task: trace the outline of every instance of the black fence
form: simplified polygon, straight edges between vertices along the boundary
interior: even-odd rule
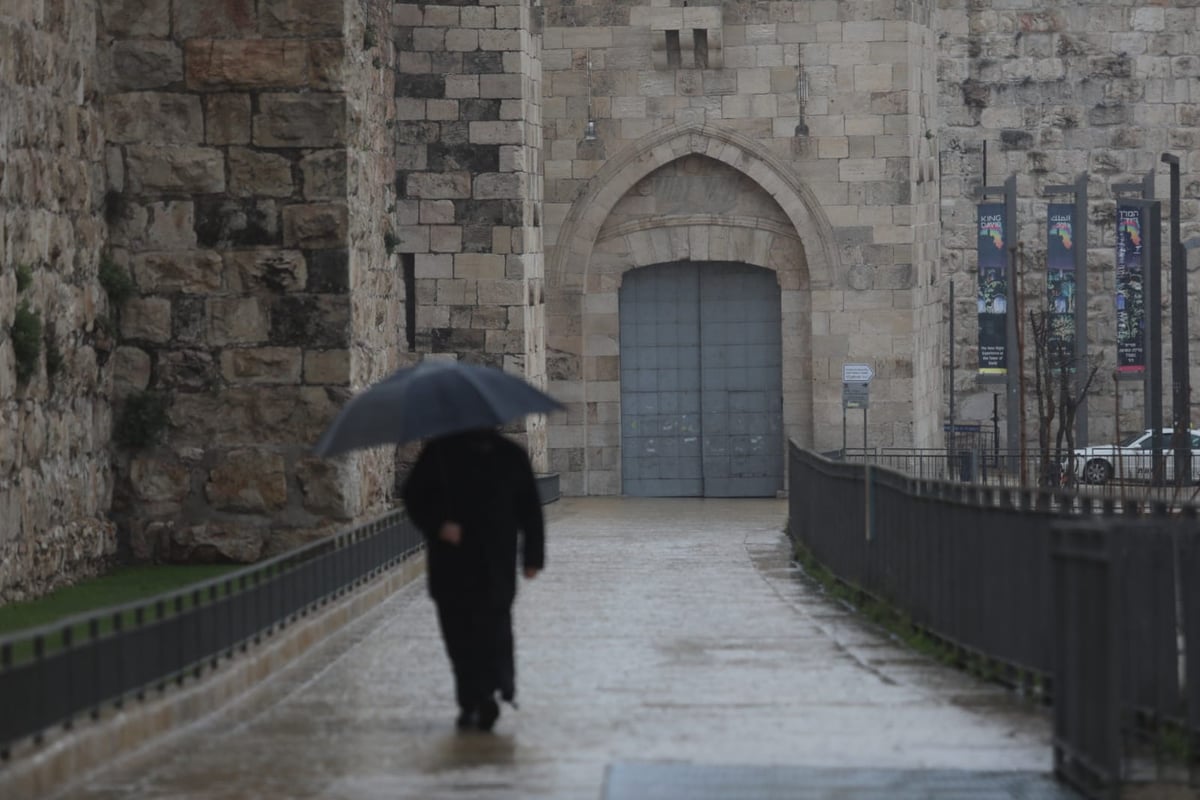
[[[15,743],[87,715],[97,716],[106,706],[116,706],[200,674],[321,606],[349,592],[422,550],[422,536],[399,511],[275,558],[186,589],[0,638],[0,757],[7,758]]]
[[[1056,760],[1064,777],[1101,796],[1122,777],[1122,765],[1147,748],[1158,756],[1173,748],[1187,760],[1200,744],[1200,691],[1186,692],[1187,686],[1200,687],[1200,532],[1196,506],[1169,503],[1159,498],[1097,498],[1071,491],[1005,488],[918,478],[866,463],[835,462],[792,446],[789,456],[789,535],[838,578],[864,594],[905,613],[915,625],[970,655],[1003,665],[1014,680],[1039,685],[1056,705]],[[1188,642],[1197,656],[1188,659]]]
[[[1001,449],[879,447],[875,448],[850,448],[824,453],[828,458],[859,464],[868,463],[920,479],[976,483],[991,487],[1062,489],[1100,498],[1159,499],[1175,505],[1200,502],[1200,484],[1151,486],[1143,462],[1129,458],[1113,459],[1112,473],[1101,482],[1089,482],[1085,473],[1086,460],[1063,456],[1060,460],[1053,455],[1044,460],[1036,451],[1015,452]]]

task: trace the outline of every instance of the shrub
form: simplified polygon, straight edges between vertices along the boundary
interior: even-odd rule
[[[16,369],[18,381],[25,384],[36,372],[41,348],[42,332],[42,321],[39,313],[31,309],[27,301],[24,301],[18,306],[10,333],[13,343],[16,360]]]
[[[27,264],[22,264],[17,266],[15,270],[16,274],[16,284],[18,293],[22,293],[32,284],[33,276],[33,271],[31,266]]]
[[[168,423],[167,406],[167,397],[154,392],[141,392],[132,395],[127,399],[115,425],[114,438],[121,445],[132,448],[143,448],[158,442]]]
[[[133,294],[134,286],[131,278],[127,271],[115,263],[109,255],[105,254],[100,261],[98,278],[108,297],[111,305],[115,308],[120,307]]]

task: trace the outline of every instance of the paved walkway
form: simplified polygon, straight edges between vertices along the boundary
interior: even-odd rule
[[[1051,764],[1048,717],[1007,697],[1003,691],[931,662],[899,646],[820,594],[788,565],[784,501],[568,499],[549,507],[548,568],[535,582],[523,583],[516,609],[520,711],[506,707],[493,735],[455,732],[451,679],[423,582],[410,586],[265,684],[243,703],[174,734],[164,742],[85,779],[64,798],[422,798],[598,800],[619,795],[617,783],[660,786],[654,797],[671,797],[661,776],[728,766],[728,774],[769,776],[808,774],[815,784],[795,793],[761,793],[761,797],[867,797],[918,769],[945,777],[947,770],[977,772],[982,796],[1059,796],[995,790],[998,774],[1043,774]],[[606,770],[618,780],[605,788]],[[831,792],[818,791],[826,775]]]

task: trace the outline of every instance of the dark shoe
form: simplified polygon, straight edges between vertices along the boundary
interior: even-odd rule
[[[460,713],[456,720],[456,727],[461,730],[475,727],[478,723],[478,712],[473,709],[463,709]]]
[[[489,697],[481,705],[478,712],[477,726],[479,730],[489,733],[500,715],[500,707],[494,698]]]

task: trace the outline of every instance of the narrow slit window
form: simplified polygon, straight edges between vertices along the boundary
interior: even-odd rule
[[[666,30],[665,35],[667,58],[667,64],[669,68],[679,68],[681,65],[681,52],[680,31],[676,30]]]
[[[693,42],[694,50],[695,68],[700,69],[707,69],[709,65],[709,56],[707,30],[703,29],[695,29],[693,32]]]
[[[405,324],[407,343],[407,349],[411,352],[416,351],[416,319],[417,305],[415,275],[415,255],[411,253],[405,253],[401,255],[405,300]]]

